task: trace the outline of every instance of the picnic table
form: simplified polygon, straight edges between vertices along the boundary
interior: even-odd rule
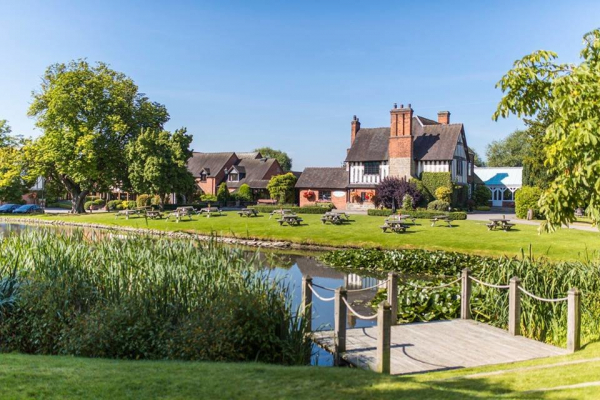
[[[303,219],[299,217],[295,214],[289,214],[285,213],[283,214],[282,214],[281,218],[277,220],[281,226],[285,223],[286,223],[290,226],[299,226]]]
[[[416,223],[416,218],[410,215],[404,214],[400,215],[395,215],[391,216],[386,220],[396,220],[401,221],[410,220],[412,221],[412,225],[415,225]]]
[[[350,215],[343,211],[337,210],[332,210],[329,212],[336,214],[341,217],[345,218],[346,220],[350,220]]]
[[[271,212],[270,215],[269,219],[271,219],[271,217],[278,214],[283,215],[288,214],[292,214],[292,211],[289,209],[279,209]]]
[[[238,213],[240,217],[254,217],[258,216],[258,212],[254,209],[245,208],[238,212]]]
[[[140,216],[142,212],[140,210],[136,209],[131,209],[133,210],[124,210],[118,211],[115,215],[115,219],[117,219],[121,216],[125,216],[127,220],[128,220],[130,216],[135,215]]]
[[[187,217],[191,220],[192,220],[192,215],[196,213],[193,207],[179,207],[174,211],[168,214],[167,217],[167,221],[171,218],[175,218],[177,223],[182,219],[182,218]]]
[[[200,209],[199,214],[207,214],[208,219],[211,215],[211,214],[215,214],[217,213],[222,216],[221,209],[217,207],[206,207]]]
[[[344,213],[330,212],[326,212],[326,213],[322,215],[321,220],[324,225],[328,222],[333,223],[331,224],[339,225],[343,224],[343,222],[348,220],[348,216]]]
[[[403,219],[395,218],[389,218],[384,221],[384,225],[380,227],[382,228],[383,233],[386,233],[388,229],[396,233],[405,232],[410,226],[403,221]]]
[[[157,210],[147,210],[145,213],[146,217],[152,219],[161,219],[163,216],[161,212]]]
[[[494,219],[490,219],[490,223],[486,224],[486,225],[490,231],[493,230],[497,228],[501,229],[505,231],[509,231],[515,225],[514,223],[510,223],[510,219],[500,218],[492,218]]]
[[[432,227],[436,225],[437,222],[444,222],[446,223],[448,227],[452,227],[452,219],[450,219],[450,217],[446,215],[438,215],[440,216],[435,216],[429,221],[431,221],[431,225]]]

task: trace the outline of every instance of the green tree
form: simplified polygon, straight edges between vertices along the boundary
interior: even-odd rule
[[[548,189],[555,178],[556,174],[549,171],[545,165],[546,155],[544,139],[546,130],[550,123],[550,118],[542,112],[536,119],[526,119],[525,122],[527,126],[527,139],[529,146],[529,151],[523,162],[523,185],[534,186],[544,189]]]
[[[226,183],[224,182],[223,182],[219,185],[216,196],[218,201],[222,203],[226,203],[231,198],[230,193]]]
[[[126,148],[129,175],[129,179],[134,190],[138,193],[146,193],[159,196],[161,204],[164,204],[166,197],[171,193],[189,193],[194,190],[195,182],[187,167],[187,161],[192,155],[190,148],[192,136],[186,134],[186,128],[176,130],[173,134],[165,130],[161,131],[147,128],[134,140],[129,142]]]
[[[297,179],[295,175],[291,173],[286,174],[273,176],[268,183],[267,188],[269,192],[272,199],[276,199],[280,204],[290,203],[294,202],[295,186]]]
[[[473,162],[475,166],[480,167],[485,167],[486,165],[486,163],[475,150],[469,147],[468,149],[470,154],[473,156]]]
[[[508,71],[497,84],[504,94],[493,117],[495,119],[515,114],[519,117],[535,118],[545,113],[551,117],[544,134],[545,160],[544,164],[553,179],[539,200],[540,212],[547,220],[540,228],[552,231],[565,224],[573,223],[575,209],[587,205],[594,224],[600,220],[600,87],[600,30],[598,29],[584,35],[584,47],[580,54],[582,59],[581,64],[560,64],[555,62],[557,54],[550,51],[539,50],[516,61],[512,70]]]
[[[492,167],[519,167],[523,166],[523,162],[528,152],[527,132],[523,130],[516,130],[502,140],[494,141],[488,145],[486,152],[487,166]]]
[[[280,165],[284,172],[289,172],[292,168],[292,159],[288,155],[288,154],[280,150],[273,149],[269,147],[263,147],[254,150],[258,152],[264,157],[277,159]]]
[[[238,196],[240,200],[245,201],[252,201],[253,197],[252,190],[249,185],[245,184],[242,184],[238,190]]]
[[[152,102],[140,92],[134,82],[123,74],[112,70],[104,62],[91,66],[85,59],[64,64],[56,64],[49,67],[43,76],[40,90],[33,93],[33,99],[28,114],[36,119],[36,125],[43,132],[29,153],[35,157],[31,162],[34,172],[60,181],[73,198],[73,213],[84,213],[84,199],[90,191],[106,191],[117,186],[127,191],[129,184],[125,148],[130,141],[135,139],[143,128],[161,130],[169,118],[166,108],[162,105]]]
[[[21,138],[17,136],[13,136],[11,129],[6,120],[0,120],[0,201],[4,202],[19,203],[22,199],[23,194],[27,192],[28,187],[22,176],[24,165],[20,146],[23,142]]]

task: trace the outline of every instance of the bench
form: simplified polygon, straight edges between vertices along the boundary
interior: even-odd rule
[[[258,216],[258,211],[257,213],[256,209],[244,209],[238,212],[238,213],[240,217],[254,217]]]
[[[508,231],[513,227],[516,225],[512,223],[505,223],[502,225],[502,229],[505,231]]]
[[[286,223],[291,226],[299,226],[303,219],[299,217],[291,217],[289,216],[285,217],[285,216],[282,218],[277,220],[281,227],[284,223]]]
[[[396,233],[405,232],[410,226],[406,224],[395,224],[391,225],[385,224],[379,228],[384,232],[382,233],[386,233],[388,229]]]
[[[487,228],[491,231],[495,229],[497,225],[495,223],[491,222],[491,223],[486,224]]]

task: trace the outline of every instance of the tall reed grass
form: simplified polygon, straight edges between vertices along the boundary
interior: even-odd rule
[[[289,290],[279,281],[271,279],[262,269],[257,259],[240,250],[225,247],[213,242],[208,243],[139,237],[123,239],[103,236],[89,241],[80,230],[67,234],[51,230],[38,230],[9,235],[0,241],[0,350],[44,354],[70,354],[94,357],[203,360],[258,361],[286,364],[306,364],[310,357],[310,343],[306,336],[306,324],[292,307]]]

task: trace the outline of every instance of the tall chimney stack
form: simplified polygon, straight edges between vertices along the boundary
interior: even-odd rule
[[[390,112],[391,119],[389,145],[388,147],[389,165],[390,176],[408,179],[412,177],[414,169],[413,154],[413,146],[412,125],[413,111],[410,104],[406,108],[401,104],[399,109],[394,103],[394,107]]]
[[[355,139],[357,134],[360,129],[360,122],[356,115],[354,115],[351,124],[351,147]]]
[[[450,112],[448,111],[442,111],[438,112],[438,123],[441,124],[446,125],[450,123]]]

